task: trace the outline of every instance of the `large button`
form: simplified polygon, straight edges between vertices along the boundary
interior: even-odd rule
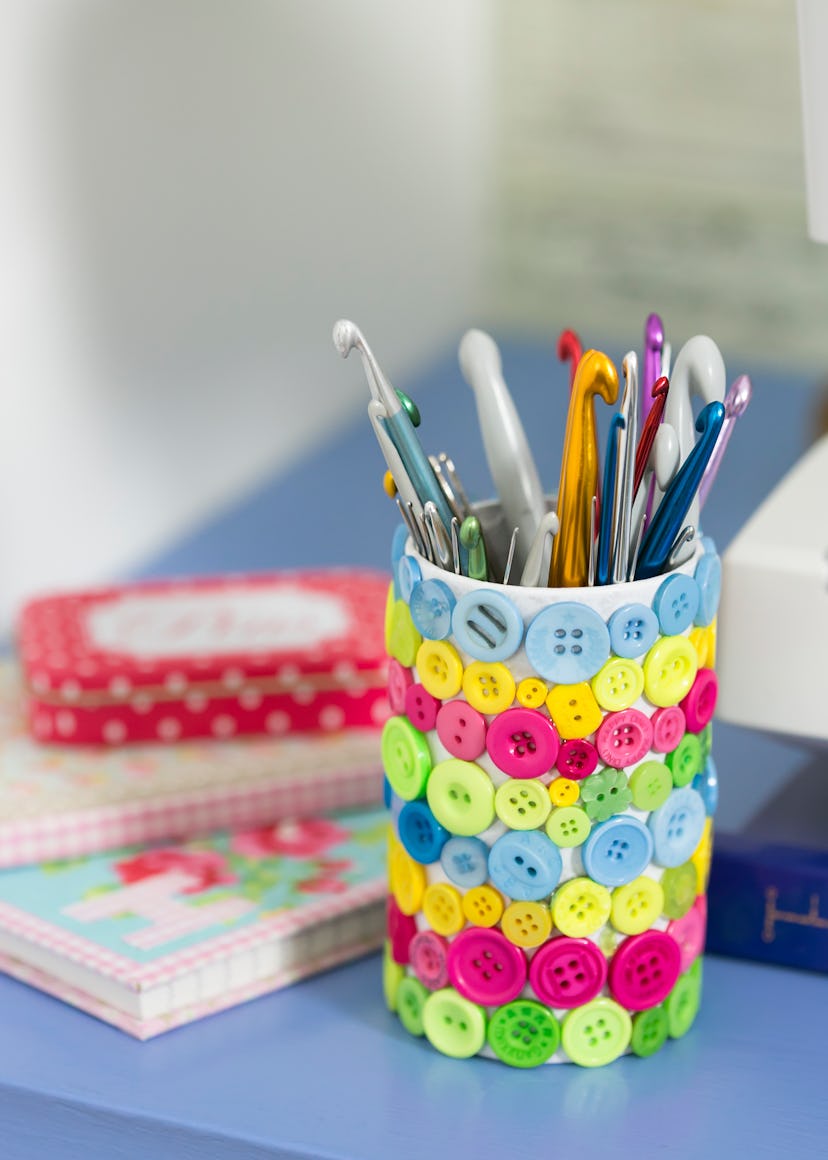
[[[428,995],[428,991],[419,980],[408,975],[400,981],[397,991],[397,1013],[405,1029],[411,1034],[417,1036],[423,1036],[423,1014],[425,1001]]]
[[[580,845],[586,840],[591,828],[591,823],[588,815],[582,808],[575,806],[554,809],[546,824],[546,832],[550,839],[558,846],[564,848],[572,848]]]
[[[452,615],[452,632],[460,647],[478,660],[490,662],[505,660],[514,654],[520,646],[523,636],[523,620],[513,602],[501,593],[487,589],[476,589],[459,598]]]
[[[638,1013],[633,1020],[632,1036],[630,1045],[633,1053],[642,1058],[651,1056],[661,1049],[668,1038],[669,1030],[669,1023],[666,1008],[662,1006],[655,1006]]]
[[[660,931],[649,931],[626,939],[617,947],[609,965],[609,984],[613,997],[627,1009],[637,1011],[652,1007],[664,1000],[675,985],[680,969],[680,957],[678,945],[667,933]]]
[[[432,579],[419,582],[413,586],[410,598],[410,610],[413,622],[424,638],[435,640],[443,640],[450,634],[452,613],[456,603],[455,597],[449,586],[439,579]]]
[[[531,831],[507,833],[498,838],[489,852],[489,874],[496,887],[510,898],[523,901],[538,900],[548,896],[558,883],[562,870],[562,860],[559,850],[546,835]]]
[[[521,680],[516,689],[516,699],[520,705],[526,708],[538,708],[545,703],[548,692],[548,686],[537,677],[529,677]]]
[[[422,578],[422,572],[418,561],[412,556],[406,554],[401,557],[397,566],[397,583],[400,596],[406,603],[410,603],[413,588]]]
[[[395,1012],[397,1007],[397,994],[400,981],[405,977],[404,967],[393,960],[390,941],[386,941],[384,945],[383,956],[382,984],[384,999],[389,1012]]]
[[[632,801],[632,795],[628,785],[627,777],[624,771],[610,768],[598,771],[581,783],[581,794],[585,810],[592,821],[600,822],[626,810]]]
[[[431,768],[431,757],[426,738],[403,717],[391,717],[384,725],[381,737],[381,753],[383,765],[389,781],[395,793],[405,800],[413,800],[424,792]]]
[[[485,1043],[486,1035],[486,1021],[484,1013],[480,1008],[460,995],[453,988],[449,987],[432,993],[426,1001],[423,1013],[423,1025],[426,1037],[435,1049],[448,1056],[455,1058],[468,1058],[478,1053]]]
[[[416,667],[420,680],[427,691],[440,700],[447,700],[459,693],[462,684],[463,674],[462,662],[456,650],[449,642],[426,640],[420,645],[416,653]]]
[[[406,667],[413,667],[422,639],[411,618],[408,606],[403,600],[396,600],[386,611],[386,652]]]
[[[687,638],[680,636],[662,637],[649,651],[644,662],[645,694],[654,705],[663,707],[678,704],[691,688],[697,672],[698,662],[696,651]]]
[[[667,755],[666,762],[672,773],[673,782],[676,787],[687,786],[700,771],[703,765],[703,760],[701,744],[697,736],[692,733],[686,733],[677,747],[673,752]]]
[[[688,729],[695,733],[701,732],[713,718],[717,701],[718,691],[718,682],[715,672],[708,668],[700,668],[690,691],[682,702],[682,708],[685,714]]]
[[[427,865],[437,861],[444,846],[449,837],[449,833],[435,818],[427,803],[421,800],[407,802],[400,812],[397,824],[399,838],[407,852],[419,863]]]
[[[626,709],[635,703],[643,691],[644,685],[643,669],[633,660],[614,657],[607,661],[599,672],[592,680],[591,687],[600,706],[606,710],[617,711]]]
[[[600,725],[603,719],[603,715],[589,683],[584,682],[576,685],[558,685],[550,691],[546,701],[547,707],[560,737],[565,740],[582,739],[595,731]]]
[[[686,721],[683,709],[675,705],[669,707],[657,709],[653,714],[651,720],[653,727],[653,739],[652,746],[657,752],[664,753],[672,752],[677,746],[686,732]]]
[[[416,922],[412,915],[406,914],[400,909],[394,897],[390,895],[387,899],[386,906],[386,917],[390,951],[393,962],[404,965],[410,961],[410,945],[417,931]]]
[[[640,763],[629,778],[629,787],[631,791],[633,804],[636,808],[648,813],[659,808],[666,802],[673,788],[672,776],[669,768],[660,762],[653,760]]]
[[[578,781],[563,777],[557,777],[548,785],[548,795],[552,805],[559,807],[566,807],[575,805],[578,801],[580,796],[580,787]]]
[[[483,1006],[496,1006],[516,998],[522,990],[527,978],[527,963],[523,950],[509,942],[498,930],[481,928],[467,928],[452,941],[448,954],[448,969],[451,983],[461,995]]]
[[[451,881],[463,890],[482,885],[488,879],[488,846],[477,837],[451,837],[442,848],[440,855],[440,861],[444,871]]]
[[[393,714],[399,715],[405,713],[405,696],[413,681],[410,670],[403,667],[396,659],[391,659],[389,663],[387,688],[389,705]]]
[[[508,668],[499,662],[489,663],[474,661],[466,668],[462,680],[462,689],[469,703],[481,713],[496,714],[508,708],[513,703],[515,692],[515,682]]]
[[[549,772],[554,765],[558,753],[559,743],[555,729],[548,717],[536,710],[516,707],[505,711],[490,724],[486,738],[486,748],[490,756],[499,769],[515,778],[535,778]]]
[[[455,934],[462,929],[465,924],[461,896],[455,887],[448,884],[436,882],[429,885],[425,891],[422,904],[423,913],[430,927],[438,934],[448,936]]]
[[[679,977],[673,990],[666,1000],[665,1006],[667,1013],[670,1038],[679,1038],[686,1034],[693,1025],[699,1009],[701,993],[701,961],[697,960],[693,970]]]
[[[699,895],[691,908],[682,918],[673,921],[668,925],[667,932],[674,940],[679,948],[682,971],[687,971],[702,952],[705,945],[707,912],[705,895]]]
[[[662,634],[666,636],[682,634],[693,622],[699,608],[700,600],[699,586],[692,577],[676,572],[662,582],[653,599],[653,609],[658,618]]]
[[[606,922],[609,917],[611,908],[611,896],[606,888],[586,877],[578,877],[567,882],[556,892],[552,905],[552,918],[556,928],[563,934],[575,938],[587,937],[597,932]]]
[[[615,889],[612,894],[611,921],[616,930],[625,935],[636,935],[650,929],[662,914],[664,897],[660,883],[643,874],[631,882]]]
[[[573,1062],[582,1066],[595,1067],[609,1064],[625,1052],[630,1042],[632,1026],[630,1014],[611,999],[600,998],[569,1012],[564,1021],[562,1029],[562,1043],[564,1050]]]
[[[628,816],[616,816],[594,828],[584,845],[582,855],[584,870],[596,881],[610,887],[624,885],[640,875],[649,864],[653,849],[653,841],[649,830],[636,818]]]
[[[691,857],[702,835],[706,814],[703,800],[697,792],[688,786],[673,791],[665,804],[651,814],[648,823],[654,839],[654,860],[664,867],[677,866]]]
[[[597,613],[585,605],[573,602],[563,602],[545,608],[534,617],[526,633],[525,649],[530,665],[544,678],[558,683],[571,684],[588,680],[595,675],[609,656],[610,640],[607,626]]]
[[[662,875],[661,883],[664,894],[664,914],[671,919],[680,919],[687,913],[693,904],[698,893],[698,876],[696,868],[691,860],[677,867],[667,868]]]
[[[412,968],[423,985],[430,991],[441,989],[448,984],[447,956],[448,944],[444,938],[432,931],[422,930],[413,938],[410,948],[410,960]]]
[[[605,983],[607,972],[607,960],[596,944],[587,938],[558,937],[548,942],[536,952],[530,964],[529,980],[533,990],[540,1000],[551,1007],[569,1009],[585,1004],[598,995]]]
[[[428,803],[438,821],[452,833],[463,836],[472,836],[485,831],[495,818],[494,799],[494,789],[487,773],[475,763],[453,758],[435,764],[428,781],[427,792]]]
[[[491,885],[485,884],[468,890],[464,895],[462,901],[463,911],[466,918],[472,925],[483,927],[493,927],[499,922],[504,910],[503,897]]]
[[[437,714],[436,723],[437,734],[442,744],[452,756],[469,761],[475,760],[485,750],[486,732],[486,723],[484,717],[463,700],[455,700],[442,705]]]
[[[501,930],[510,942],[520,947],[529,948],[540,946],[550,936],[552,921],[548,906],[532,901],[517,901],[509,904],[502,915]]]
[[[407,690],[405,698],[405,714],[416,728],[422,732],[431,731],[435,726],[437,713],[441,702],[431,695],[422,685],[412,684]]]
[[[640,762],[651,749],[653,737],[653,729],[650,719],[637,709],[627,709],[620,712],[607,715],[597,732],[595,744],[601,760],[606,764],[617,769],[627,768]]]
[[[708,817],[715,816],[718,804],[718,781],[716,767],[712,757],[708,757],[703,770],[693,780],[692,787],[701,794]]]
[[[546,787],[542,782],[535,780],[521,780],[509,779],[497,788],[495,795],[495,809],[498,817],[512,830],[530,830],[538,828],[546,821],[551,809],[550,797]]]
[[[703,555],[696,568],[695,579],[700,592],[700,603],[695,617],[697,625],[708,626],[715,618],[721,593],[722,573],[720,558],[715,553]]]
[[[426,879],[423,867],[411,858],[399,842],[395,841],[391,847],[389,858],[389,881],[396,903],[403,915],[410,916],[414,914],[420,909],[426,884]]]
[[[655,642],[659,633],[658,618],[649,607],[639,603],[631,603],[623,606],[616,610],[609,619],[608,626],[612,651],[619,657],[628,658],[636,658],[644,654]]]
[[[559,773],[570,780],[582,780],[594,771],[598,763],[598,754],[592,743],[582,739],[572,739],[561,743],[556,761],[556,767]]]
[[[490,1018],[487,1033],[487,1040],[495,1055],[503,1062],[513,1067],[530,1068],[544,1064],[557,1050],[560,1040],[560,1027],[554,1015],[546,1008],[531,1000],[519,999],[500,1007]]]

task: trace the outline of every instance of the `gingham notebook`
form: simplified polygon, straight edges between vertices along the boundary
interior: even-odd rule
[[[127,847],[111,854],[6,871],[0,874],[0,969],[142,1039],[266,993],[380,946],[384,931],[386,817],[382,808],[289,821],[176,845]]]

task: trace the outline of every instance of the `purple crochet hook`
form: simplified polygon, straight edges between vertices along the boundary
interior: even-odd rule
[[[748,375],[740,375],[732,384],[724,400],[725,410],[725,418],[717,441],[699,486],[698,497],[699,508],[702,508],[720,467],[737,418],[741,416],[747,408],[752,396],[752,384]]]
[[[641,384],[641,415],[642,425],[653,405],[652,388],[656,381],[662,374],[662,355],[664,343],[664,330],[662,321],[659,315],[653,312],[649,314],[646,320],[644,334],[643,374]]]

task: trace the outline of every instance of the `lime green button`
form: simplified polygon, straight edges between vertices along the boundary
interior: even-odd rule
[[[599,705],[607,711],[619,711],[629,708],[637,701],[644,689],[644,675],[641,666],[632,660],[615,657],[607,661],[598,673],[592,678],[591,687]]]
[[[395,962],[392,955],[390,941],[385,941],[383,953],[383,968],[382,981],[384,998],[389,1011],[393,1012],[397,1011],[397,999],[399,984],[405,976],[405,970],[403,966]]]
[[[666,762],[671,769],[673,784],[677,787],[687,786],[701,770],[704,764],[701,742],[694,733],[685,733],[675,750],[667,755]]]
[[[570,880],[558,889],[553,900],[551,913],[554,924],[562,934],[575,938],[588,937],[598,931],[606,922],[610,915],[612,900],[610,893],[604,886],[587,877],[579,877]]]
[[[630,1042],[632,1029],[630,1016],[617,1002],[607,998],[599,998],[569,1012],[563,1023],[562,1034],[562,1043],[565,1053],[577,1064],[588,1067],[604,1066],[617,1058],[626,1050]]]
[[[501,1006],[490,1019],[487,1034],[488,1043],[499,1059],[512,1067],[529,1068],[545,1063],[557,1050],[560,1040],[560,1028],[557,1020],[548,1008],[530,999],[520,999]]]
[[[424,1024],[423,1017],[425,1002],[429,995],[428,991],[420,981],[412,976],[406,976],[401,980],[397,989],[397,1013],[405,1029],[412,1035],[419,1036],[424,1035]]]
[[[386,651],[402,665],[406,667],[413,667],[422,638],[412,620],[408,606],[401,600],[396,600],[393,604],[387,617]]]
[[[691,860],[677,867],[665,869],[661,879],[661,884],[664,895],[664,914],[671,919],[679,919],[687,913],[693,904],[698,893],[698,874],[696,866]]]
[[[551,810],[551,801],[546,787],[542,782],[532,779],[509,779],[497,788],[495,795],[495,808],[497,815],[510,829],[517,830],[535,829],[544,824]]]
[[[689,1031],[697,1015],[700,1003],[701,981],[701,967],[696,971],[691,970],[680,976],[665,1002],[669,1024],[669,1033],[672,1038],[680,1038]]]
[[[641,1057],[648,1057],[660,1050],[668,1038],[669,1030],[669,1021],[666,1009],[662,1006],[657,1006],[641,1012],[634,1017],[632,1029],[631,1048],[634,1054]]]
[[[406,717],[396,716],[390,718],[384,725],[381,738],[381,755],[384,768],[390,784],[397,795],[408,801],[423,796],[431,769],[431,756],[425,736],[411,725]]]
[[[437,821],[453,834],[463,836],[472,836],[480,833],[489,827],[495,818],[495,792],[488,774],[476,763],[454,758],[435,764],[428,781],[427,792],[428,803]]]
[[[667,800],[673,787],[672,773],[662,762],[650,760],[639,765],[630,776],[629,783],[634,806],[640,810],[649,812],[660,808]]]
[[[662,707],[678,704],[691,688],[698,668],[698,659],[696,651],[688,639],[682,636],[664,636],[649,651],[643,665],[646,695],[653,704]]]
[[[423,1026],[426,1037],[437,1050],[454,1058],[467,1058],[478,1053],[486,1041],[486,1019],[482,1009],[460,995],[453,988],[449,987],[432,993],[426,1000],[423,1015]]]
[[[705,763],[710,754],[712,746],[712,734],[713,732],[712,723],[708,723],[698,736],[702,749],[702,756]]]
[[[628,935],[638,934],[651,928],[662,913],[664,904],[663,890],[660,883],[651,878],[642,875],[631,882],[615,889],[612,894],[611,923],[620,933]]]
[[[590,834],[591,822],[586,812],[582,808],[573,806],[555,809],[549,817],[545,827],[547,835],[558,846],[564,848],[571,848],[582,844]]]

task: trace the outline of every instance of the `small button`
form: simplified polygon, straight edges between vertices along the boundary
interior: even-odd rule
[[[648,813],[659,808],[666,802],[673,788],[671,771],[661,762],[652,760],[639,764],[629,778],[629,787],[631,791],[633,805],[638,809]]]
[[[427,732],[435,727],[437,712],[440,707],[441,702],[434,697],[420,684],[412,684],[406,692],[405,701],[405,714],[416,728],[422,732]]]
[[[571,780],[582,780],[594,771],[598,763],[598,755],[594,745],[588,741],[581,739],[572,739],[561,743],[556,762],[556,768],[561,775]]]
[[[423,1023],[425,1034],[432,1046],[443,1054],[455,1058],[468,1058],[478,1053],[485,1043],[486,1035],[486,1022],[484,1013],[479,1007],[465,999],[450,987],[432,993],[426,1001],[423,1014]]]
[[[641,934],[630,937],[621,942],[610,960],[608,979],[611,992],[614,998],[627,1009],[637,1011],[646,1009],[662,1002],[675,985],[680,969],[680,957],[678,944],[664,931],[648,931]]]
[[[554,938],[538,950],[531,960],[529,971],[529,979],[533,990],[540,1000],[554,1008],[572,1009],[590,1001],[603,989],[607,974],[607,959],[596,944],[587,938],[572,938],[564,936]]]
[[[400,596],[406,603],[410,603],[413,587],[422,580],[422,572],[418,561],[412,556],[405,554],[400,559],[397,566],[397,584]]]
[[[403,915],[412,916],[420,909],[426,884],[425,872],[422,866],[413,860],[400,843],[393,841],[389,857],[389,883],[397,905]]]
[[[419,863],[428,865],[438,860],[442,849],[449,837],[449,833],[436,819],[427,804],[421,800],[407,802],[401,810],[397,824],[399,838],[407,852]]]
[[[585,738],[599,727],[603,719],[603,715],[589,683],[585,683],[570,685],[558,685],[549,692],[546,704],[561,739],[569,740]]]
[[[643,669],[633,660],[614,657],[607,661],[599,672],[592,680],[591,687],[600,706],[609,711],[617,711],[627,709],[637,701],[643,691],[644,685]]]
[[[704,555],[697,565],[695,572],[695,578],[700,594],[700,603],[695,618],[697,624],[701,626],[708,626],[716,616],[721,593],[722,573],[720,557],[714,553]]]
[[[580,797],[580,786],[576,780],[563,777],[557,777],[548,785],[548,795],[552,804],[558,807],[566,807],[575,805]]]
[[[462,901],[463,911],[466,918],[472,925],[483,927],[493,927],[499,922],[504,910],[504,902],[501,894],[490,885],[486,884],[467,891],[464,895]]]
[[[508,668],[499,662],[487,663],[475,661],[466,668],[462,680],[462,689],[469,703],[481,713],[496,714],[508,708],[513,703],[515,692],[515,682]]]
[[[587,877],[579,877],[570,880],[557,891],[553,900],[551,913],[554,925],[563,934],[573,938],[584,938],[596,933],[606,922],[609,917],[611,908],[611,897],[609,891],[603,886]]]
[[[511,599],[498,592],[488,589],[476,589],[461,597],[457,602],[452,615],[452,632],[461,648],[479,661],[493,662],[506,660],[517,651],[523,638],[524,627],[522,618]]]
[[[416,921],[411,915],[405,914],[399,907],[394,896],[389,894],[386,903],[386,918],[391,956],[394,962],[403,965],[408,964],[410,960],[410,945],[417,931]]]
[[[591,823],[589,817],[583,808],[573,806],[554,809],[546,824],[546,832],[549,838],[558,846],[564,848],[572,848],[580,845],[586,840],[591,828]]]
[[[695,650],[687,638],[680,636],[662,637],[649,651],[644,662],[645,694],[654,705],[663,707],[678,704],[691,688],[696,675],[698,663]]]
[[[690,1030],[698,1013],[701,998],[702,976],[702,960],[697,958],[690,971],[680,977],[665,1004],[668,1016],[669,1032],[671,1038],[680,1038]]]
[[[656,751],[662,753],[672,752],[680,742],[686,731],[686,721],[683,709],[676,705],[658,709],[653,714],[651,720],[653,728],[653,739],[652,748]]]
[[[550,935],[552,923],[549,907],[534,901],[517,901],[509,904],[504,911],[501,921],[501,930],[508,940],[519,947],[530,948],[540,946]]]
[[[696,866],[699,885],[702,892],[706,892],[709,879],[712,850],[712,819],[707,816],[701,838],[691,857],[691,861]]]
[[[495,793],[495,809],[498,817],[512,830],[529,830],[536,829],[544,824],[551,810],[551,804],[547,788],[542,782],[535,780],[518,780],[510,778],[499,787]]]
[[[536,710],[517,707],[507,709],[490,724],[486,738],[486,748],[490,756],[499,769],[514,778],[534,778],[547,773],[554,765],[559,747],[557,733],[549,718]]]
[[[632,1037],[630,1046],[633,1053],[642,1058],[648,1057],[656,1053],[662,1048],[668,1037],[669,1031],[669,1024],[666,1007],[659,1005],[640,1012],[633,1019]]]
[[[435,764],[428,781],[427,792],[428,803],[437,820],[453,834],[464,836],[474,836],[486,830],[495,818],[494,799],[494,789],[487,773],[477,764],[453,758]]]
[[[648,607],[639,603],[632,603],[621,607],[615,611],[609,619],[608,626],[612,651],[618,656],[631,659],[643,655],[655,642],[659,634],[658,616]]]
[[[455,648],[446,641],[429,641],[422,642],[417,651],[415,659],[417,671],[421,682],[427,691],[440,700],[447,700],[459,694],[463,677],[463,665]]]
[[[488,879],[488,846],[476,837],[458,837],[450,837],[440,852],[440,861],[444,871],[451,882],[463,890],[482,885]]]
[[[496,887],[513,900],[539,900],[549,895],[558,883],[562,870],[562,859],[558,849],[545,834],[530,831],[506,833],[496,840],[489,853],[489,874]]]
[[[698,876],[696,868],[692,861],[688,861],[677,867],[666,868],[662,875],[661,883],[664,894],[663,914],[672,919],[680,919],[687,913],[693,904],[698,893]]]
[[[420,582],[414,585],[410,598],[410,610],[413,622],[424,638],[435,640],[443,640],[450,634],[452,613],[456,603],[455,596],[447,584],[437,578]]]
[[[421,983],[430,991],[439,990],[448,984],[447,956],[448,944],[444,938],[432,931],[424,930],[417,933],[411,942],[410,953],[411,966]]]
[[[662,582],[653,599],[653,609],[657,616],[662,634],[666,636],[682,634],[693,622],[699,608],[700,600],[699,586],[692,577],[679,573],[673,573]]]
[[[712,667],[709,657],[709,645],[710,637],[708,628],[698,627],[694,627],[688,635],[688,639],[696,651],[697,659],[699,668],[706,667]]]
[[[399,561],[405,553],[409,532],[403,523],[396,526],[392,537],[391,550],[391,570],[396,582],[397,568]],[[399,591],[396,596],[399,597]]]
[[[422,907],[425,918],[431,928],[437,933],[444,936],[454,935],[464,927],[465,923],[460,892],[454,887],[444,883],[432,883],[426,888],[423,898]]]
[[[391,634],[392,630],[395,605],[399,599],[399,595],[396,591],[396,580],[394,579],[389,585],[387,590],[385,607],[384,612],[384,630],[385,652],[390,653]],[[396,576],[396,570],[393,575]]]
[[[397,990],[397,1013],[402,1024],[409,1033],[416,1036],[423,1036],[423,1017],[424,1005],[429,992],[418,979],[408,976],[401,980]]]
[[[554,1015],[546,1008],[531,1000],[519,999],[500,1007],[490,1018],[487,1031],[487,1040],[495,1055],[507,1065],[520,1068],[531,1068],[541,1065],[551,1058],[557,1049],[560,1041],[560,1027]]]
[[[558,683],[571,684],[586,681],[595,675],[609,656],[610,640],[608,629],[601,617],[588,606],[573,602],[563,602],[543,609],[534,617],[526,633],[525,648],[527,658],[534,669],[544,678]]]
[[[538,678],[529,677],[524,679],[517,685],[516,698],[519,704],[526,708],[538,708],[544,704],[548,693],[548,686]]]
[[[386,652],[403,666],[410,667],[414,665],[418,650],[423,641],[411,618],[407,604],[402,600],[396,600],[387,611],[386,624]]]
[[[713,817],[717,811],[719,793],[716,767],[712,757],[708,757],[704,769],[693,779],[692,788],[701,794],[708,818]]]
[[[676,943],[680,951],[681,971],[687,971],[702,952],[704,948],[707,918],[706,896],[701,893],[696,899],[692,907],[682,918],[670,922],[666,931]]]
[[[382,984],[384,1000],[389,1011],[395,1013],[397,1008],[397,994],[400,981],[405,977],[404,967],[393,960],[390,941],[386,940],[383,952],[383,961]]]
[[[448,950],[448,971],[452,985],[461,995],[483,1006],[496,1006],[516,999],[525,985],[527,976],[527,960],[522,950],[510,942],[497,930],[477,927],[466,929],[453,940]]]
[[[400,797],[406,800],[414,800],[424,792],[431,768],[431,757],[426,738],[404,718],[399,716],[389,718],[384,725],[381,737],[381,753],[383,766],[393,790]]]
[[[608,1065],[625,1052],[630,1042],[632,1025],[629,1013],[609,998],[598,998],[583,1006],[569,1012],[562,1025],[562,1044],[565,1052],[573,1062],[582,1066],[593,1067]]]
[[[703,765],[703,759],[700,741],[694,733],[686,733],[675,750],[666,756],[666,763],[672,772],[673,784],[677,787],[687,786],[700,771]]]
[[[708,668],[699,668],[694,683],[688,694],[682,701],[681,706],[685,714],[688,729],[695,733],[701,732],[713,718],[717,701],[718,691],[718,682],[715,672]]]
[[[702,835],[706,817],[704,803],[700,795],[689,786],[673,790],[666,803],[650,815],[648,822],[654,841],[654,860],[663,867],[677,866],[691,857]]]
[[[703,755],[706,761],[710,756],[712,745],[712,723],[709,723],[699,735],[702,748]]]
[[[646,869],[652,857],[653,843],[649,830],[636,818],[628,816],[616,816],[595,827],[584,844],[582,855],[585,872],[596,881],[606,886],[613,887],[629,883]]]
[[[611,923],[621,934],[636,935],[650,929],[662,914],[664,897],[660,883],[649,877],[642,875],[631,882],[615,889],[612,895]]]
[[[590,819],[597,822],[605,821],[614,815],[626,811],[632,800],[632,795],[628,785],[628,780],[624,770],[609,769],[599,770],[581,783],[581,795],[585,809]]]
[[[408,690],[414,682],[409,669],[405,668],[394,658],[389,661],[387,689],[389,704],[392,713],[397,715],[405,713],[405,697]]]
[[[438,737],[445,748],[452,756],[472,762],[484,752],[486,739],[486,722],[484,717],[463,700],[454,700],[443,704],[437,713],[436,726]]]
[[[639,710],[627,709],[620,712],[608,714],[597,731],[595,743],[599,756],[604,763],[616,769],[628,768],[642,760],[651,749],[653,738],[653,727],[649,718]]]

